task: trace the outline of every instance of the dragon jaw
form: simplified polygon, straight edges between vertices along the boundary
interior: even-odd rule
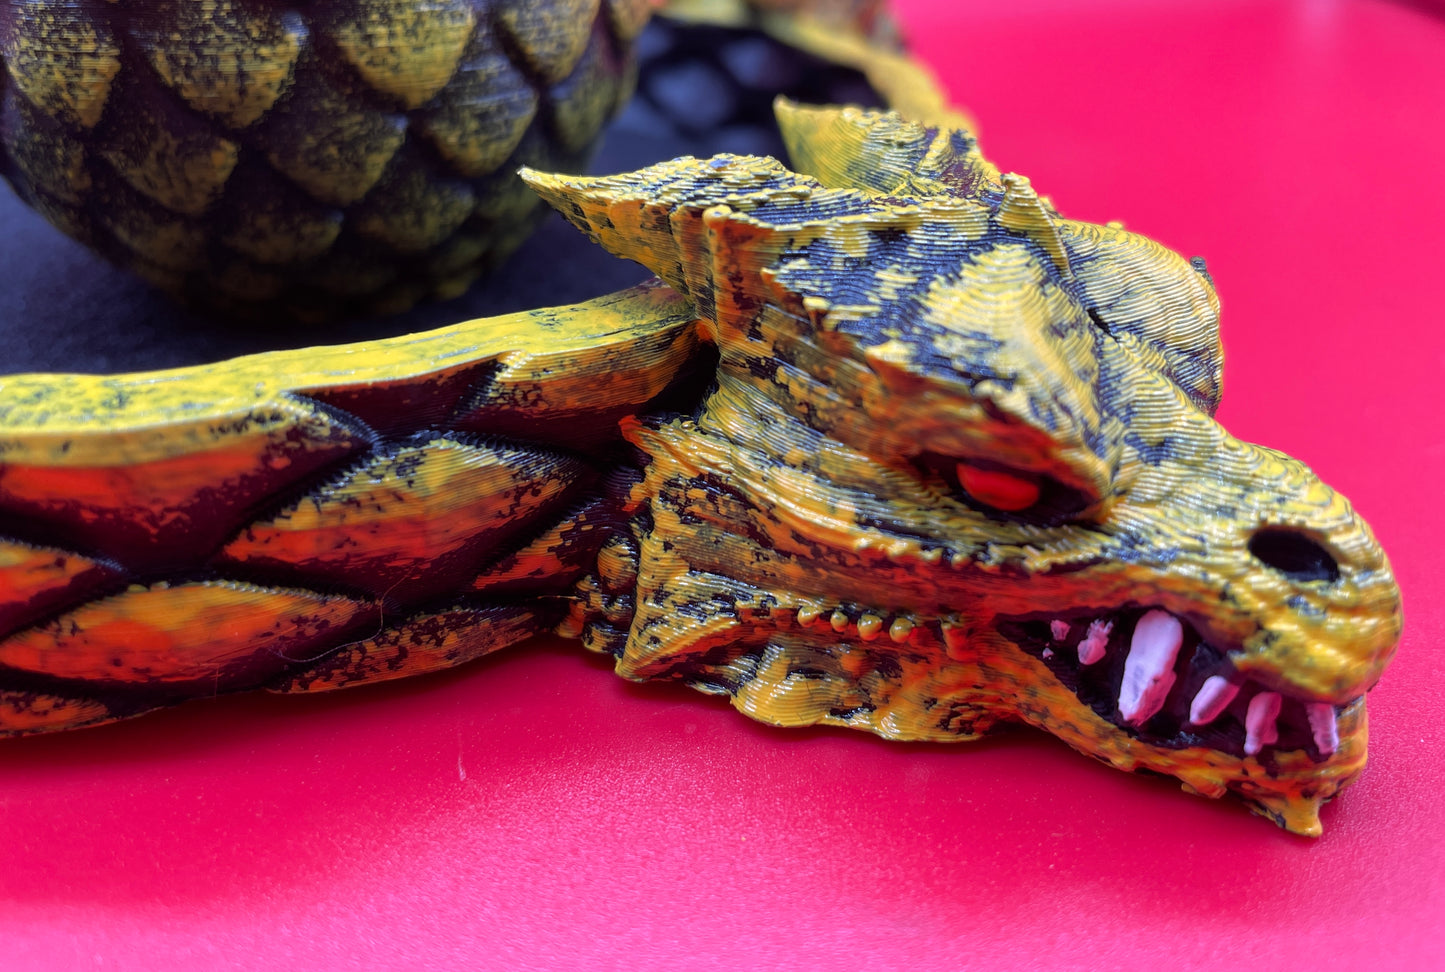
[[[992,178],[970,138],[864,111],[793,110],[793,121],[843,133],[834,159],[863,155],[882,127],[888,152],[916,155],[967,189],[914,175],[908,185],[848,187],[824,184],[761,159],[678,160],[618,179],[529,178],[545,197],[601,244],[643,263],[693,298],[721,357],[717,384],[694,419],[630,424],[627,436],[648,456],[636,608],[629,630],[598,640],[630,678],[670,676],[732,695],[736,706],[766,722],[849,724],[895,738],[972,738],[1000,721],[1027,721],[1120,768],[1157,770],[1213,797],[1231,790],[1292,831],[1319,833],[1318,807],[1356,777],[1366,757],[1363,694],[1378,679],[1400,634],[1399,593],[1380,547],[1347,503],[1297,461],[1233,439],[1211,418],[1218,401],[1217,297],[1201,269],[1131,233],[1062,220],[1017,177]]]
[[[907,469],[880,465],[836,443],[815,447],[819,465],[797,457],[785,465],[737,431],[781,428],[782,416],[766,407],[748,418],[731,412],[734,399],[720,391],[698,420],[633,426],[629,437],[650,457],[645,488],[649,531],[642,540],[634,619],[619,652],[619,673],[634,678],[680,677],[705,689],[729,692],[738,708],[763,721],[789,725],[823,722],[868,729],[888,738],[942,740],[976,737],[1003,720],[1028,722],[1123,770],[1149,769],[1175,776],[1194,791],[1217,797],[1230,790],[1293,831],[1318,834],[1318,807],[1356,777],[1365,762],[1366,725],[1362,695],[1383,666],[1398,634],[1398,606],[1387,567],[1342,567],[1338,582],[1247,580],[1266,570],[1242,542],[1232,556],[1224,543],[1189,551],[1164,540],[1140,543],[1194,508],[1197,496],[1137,509],[1121,496],[1104,519],[1042,528],[991,518],[955,498],[946,483]],[[1152,713],[1125,718],[1120,699],[1139,619],[1154,611],[1180,620],[1181,645],[1157,670],[1173,680]],[[1210,677],[1221,677],[1238,692],[1223,710],[1195,725],[1188,719]],[[1267,726],[1250,727],[1251,702],[1278,692],[1282,708]],[[1101,657],[1082,663],[1080,646],[1105,625]],[[1315,610],[1301,600],[1310,597],[1355,602],[1354,611]],[[1335,740],[1326,741],[1310,720],[1321,705],[1329,714]],[[1329,695],[1307,683],[1324,675],[1328,655],[1337,661]],[[1249,753],[1249,736],[1266,737],[1272,726],[1279,736]],[[1294,586],[1283,599],[1268,589]],[[1239,580],[1220,583],[1226,568]],[[1315,665],[1290,664],[1302,655]]]

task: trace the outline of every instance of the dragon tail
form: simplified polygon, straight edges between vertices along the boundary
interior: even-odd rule
[[[324,690],[449,667],[550,630],[565,622],[573,589],[620,526],[618,507],[630,484],[617,422],[668,392],[699,346],[689,303],[655,283],[578,305],[527,312],[369,344],[270,353],[212,365],[129,376],[23,375],[0,379],[0,736],[103,723],[194,697],[257,687],[287,692]]]

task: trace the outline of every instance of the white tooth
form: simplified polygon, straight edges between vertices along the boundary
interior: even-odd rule
[[[1054,652],[1049,648],[1044,648],[1041,654],[1044,659],[1049,659],[1054,656]]]
[[[1277,722],[1282,700],[1280,693],[1264,691],[1254,696],[1249,703],[1246,716],[1246,738],[1244,750],[1247,755],[1257,755],[1265,745],[1271,745],[1278,741]]]
[[[1338,749],[1338,738],[1337,721],[1334,706],[1328,703],[1308,703],[1305,708],[1317,748],[1322,756],[1332,755]]]
[[[1213,675],[1206,679],[1193,700],[1190,711],[1189,720],[1194,725],[1206,725],[1218,717],[1239,693],[1239,686],[1218,675]]]
[[[1050,627],[1051,635],[1055,641],[1061,641],[1068,637],[1070,626],[1066,621],[1056,619],[1050,622]]]
[[[1173,666],[1182,643],[1183,631],[1181,622],[1166,611],[1153,609],[1141,617],[1135,627],[1120,689],[1119,710],[1124,722],[1136,725],[1142,724],[1161,709],[1175,680]]]
[[[1108,639],[1113,627],[1113,622],[1100,619],[1091,622],[1085,637],[1078,646],[1078,655],[1081,664],[1087,665],[1095,664],[1104,657]]]

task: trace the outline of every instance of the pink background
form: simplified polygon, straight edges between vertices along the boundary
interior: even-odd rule
[[[985,149],[1002,167],[1023,172],[1072,217],[1118,219],[1188,254],[1205,254],[1222,293],[1229,358],[1223,419],[1235,434],[1293,452],[1354,500],[1391,552],[1405,594],[1407,630],[1396,662],[1371,698],[1372,760],[1364,780],[1325,810],[1322,840],[1296,839],[1230,803],[1186,797],[1169,781],[1120,775],[1028,730],[967,747],[890,744],[841,730],[781,731],[750,723],[719,702],[679,689],[626,685],[603,662],[560,644],[511,653],[441,677],[325,698],[241,697],[194,705],[112,728],[0,745],[0,968],[408,968],[413,967],[1086,968],[1439,968],[1445,965],[1444,710],[1440,700],[1445,573],[1441,566],[1445,328],[1445,19],[1382,1],[1176,3],[1172,0],[903,2],[896,4],[917,48],[979,119]]]

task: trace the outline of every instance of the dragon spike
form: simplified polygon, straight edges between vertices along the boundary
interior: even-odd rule
[[[790,161],[796,170],[815,176],[823,184],[837,188],[859,188],[890,195],[904,190],[927,152],[929,131],[922,125],[891,112],[872,111],[851,106],[842,107],[801,105],[779,96],[774,103],[774,111]]]
[[[1060,221],[1050,205],[1036,193],[1027,177],[1012,173],[1003,175],[979,153],[977,139],[966,129],[930,127],[911,121],[894,112],[857,108],[804,106],[779,97],[773,107],[794,168],[833,188],[853,188],[884,195],[900,195],[922,198],[943,196],[969,198],[996,209],[995,220],[1002,228],[1035,240],[1048,254],[1065,278],[1071,275],[1070,259],[1060,233]]]
[[[722,154],[706,160],[684,157],[622,175],[599,177],[553,175],[523,168],[522,179],[592,240],[617,256],[637,261],[694,302],[700,315],[726,326],[743,326],[766,286],[759,272],[793,243],[810,241],[843,218],[865,214],[874,207],[871,196],[854,190],[832,190],[810,177],[793,172],[772,158]],[[715,268],[727,250],[729,294],[719,300],[714,293]]]
[[[976,137],[968,129],[925,125],[888,111],[847,106],[805,106],[779,96],[773,107],[793,167],[832,188],[858,188],[882,194],[998,198],[1004,192],[1000,173],[979,151]]]
[[[678,292],[694,297],[670,219],[671,207],[648,191],[651,180],[638,178],[663,166],[654,166],[651,170],[615,177],[591,177],[554,174],[523,167],[518,174],[527,185],[591,240],[615,255],[640,263]]]
[[[1067,278],[1072,276],[1070,259],[1061,236],[1056,215],[1034,189],[1026,176],[1010,173],[1003,177],[1005,193],[995,220],[1005,228],[1034,240],[1048,253],[1063,276]]]

